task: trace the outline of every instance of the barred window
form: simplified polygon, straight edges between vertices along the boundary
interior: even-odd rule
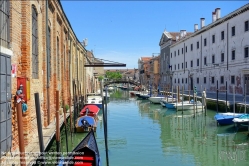
[[[32,6],[32,78],[37,79],[38,77],[38,68],[39,64],[38,51],[38,21],[37,23],[38,19],[38,14],[36,9],[35,6]]]
[[[10,22],[9,23],[10,17],[9,9],[10,10],[9,4],[9,0],[1,0],[0,3],[0,32],[1,30],[0,37],[0,42],[1,46],[8,48],[9,48],[10,36],[10,26],[9,28]]]

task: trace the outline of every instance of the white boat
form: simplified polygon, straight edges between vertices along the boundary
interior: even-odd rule
[[[237,124],[248,125],[249,121],[249,114],[242,114],[242,115],[238,117],[233,119],[233,122]]]
[[[156,104],[160,104],[160,101],[166,97],[160,96],[162,97],[158,96],[152,96],[147,99],[149,100],[153,103]]]
[[[88,95],[87,93],[87,100],[85,104],[85,105],[92,104],[93,104],[99,107],[100,108],[102,108],[102,98],[100,94],[93,93],[89,93]]]
[[[184,102],[179,102],[174,104],[173,106],[176,110],[177,108],[177,111],[188,110],[192,110],[196,109],[199,110],[205,107],[203,105],[200,101],[195,102],[193,101],[188,102],[190,101],[182,101]]]

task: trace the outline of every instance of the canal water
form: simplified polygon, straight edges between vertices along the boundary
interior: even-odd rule
[[[235,165],[242,166],[249,166],[249,141],[247,137],[248,132],[247,129],[236,132],[233,126],[217,126],[214,117],[215,111],[207,110],[207,117],[204,113],[200,113],[195,116],[188,112],[177,112],[174,110],[164,108],[160,105],[150,103],[148,100],[137,100],[136,97],[130,97],[128,91],[117,91],[116,94],[112,94],[107,106],[108,132],[108,142],[109,166],[164,166],[168,165],[177,166],[231,166]],[[102,113],[100,111],[98,125],[96,133],[96,138],[101,157],[101,162],[102,166],[106,166],[106,160],[104,138],[104,130],[102,118]],[[86,134],[82,133],[72,134],[68,133],[69,152],[83,139]],[[62,137],[61,147],[63,152],[66,152],[66,141],[64,131],[61,131]],[[52,150],[56,147],[51,147]]]

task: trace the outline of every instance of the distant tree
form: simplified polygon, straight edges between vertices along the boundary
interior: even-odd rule
[[[122,74],[121,73],[116,71],[114,72],[107,71],[105,77],[106,75],[106,79],[107,78],[110,80],[120,80],[122,78]]]

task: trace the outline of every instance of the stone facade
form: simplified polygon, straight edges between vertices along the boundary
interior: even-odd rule
[[[219,8],[215,10],[215,18],[211,24],[205,26],[205,19],[201,18],[200,30],[195,24],[195,32],[189,36],[186,36],[183,32],[180,36],[178,41],[169,48],[172,55],[170,61],[172,66],[173,76],[173,84],[177,86],[184,87],[184,89],[193,89],[193,86],[196,86],[198,91],[202,91],[205,87],[210,92],[216,92],[217,84],[219,90],[225,90],[227,85],[228,93],[233,94],[233,86],[235,89],[235,93],[243,95],[246,91],[248,95],[249,84],[248,80],[249,72],[248,64],[249,32],[248,24],[249,20],[249,4],[248,4],[240,8],[221,18],[220,17],[220,10]]]

